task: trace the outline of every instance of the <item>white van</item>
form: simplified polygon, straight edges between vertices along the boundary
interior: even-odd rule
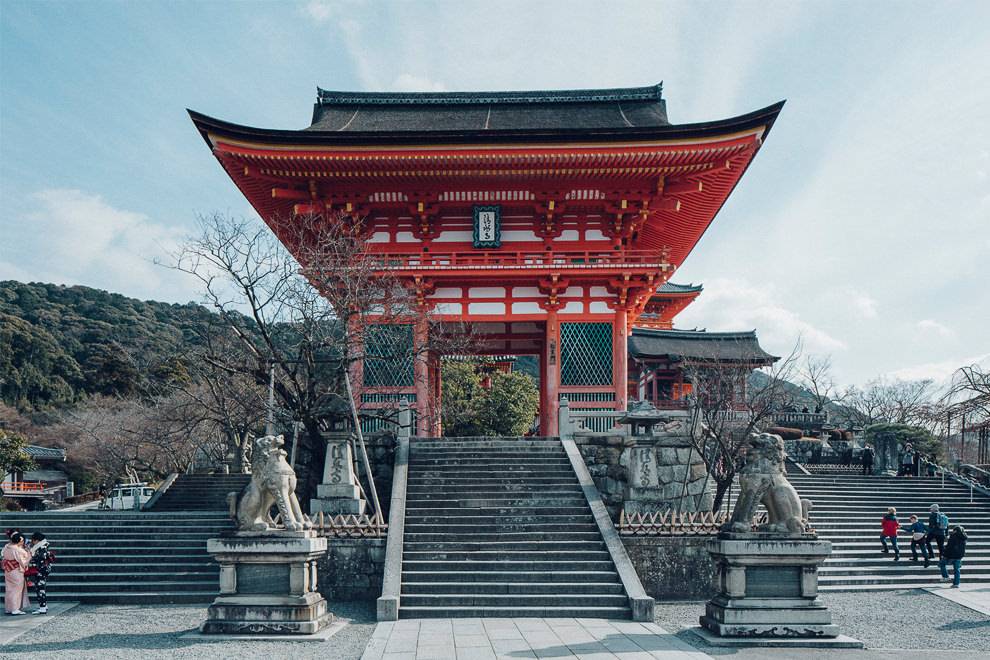
[[[106,508],[113,510],[134,510],[134,505],[135,493],[136,491],[140,507],[150,500],[156,489],[144,483],[129,483],[118,485],[111,490],[106,501]]]

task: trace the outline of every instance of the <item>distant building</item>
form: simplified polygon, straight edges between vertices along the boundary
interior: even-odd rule
[[[22,450],[38,464],[36,469],[5,474],[2,479],[4,494],[9,497],[20,498],[38,498],[60,500],[66,496],[68,477],[63,468],[67,452],[63,449],[28,445]]]

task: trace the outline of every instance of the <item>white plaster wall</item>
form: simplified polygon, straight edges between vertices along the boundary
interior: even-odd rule
[[[544,313],[544,311],[537,302],[514,302],[511,306],[511,310],[513,314],[537,314]]]
[[[471,287],[468,292],[469,299],[486,298],[505,298],[506,294],[504,287]]]
[[[468,308],[468,314],[505,314],[505,303],[497,303],[487,302],[485,303],[469,303]]]
[[[584,303],[580,301],[569,301],[564,307],[559,310],[559,314],[580,314],[584,313]]]

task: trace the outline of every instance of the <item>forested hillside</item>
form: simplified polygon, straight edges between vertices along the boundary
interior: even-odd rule
[[[147,386],[149,377],[167,380],[186,378],[186,357],[202,344],[204,333],[216,316],[197,304],[176,305],[151,301],[145,302],[89,287],[3,281],[0,285],[0,401],[23,410],[37,410],[74,403],[92,394],[134,396]]]

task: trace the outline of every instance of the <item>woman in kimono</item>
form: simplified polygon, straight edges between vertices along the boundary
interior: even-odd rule
[[[9,541],[2,551],[2,566],[4,570],[6,591],[4,600],[6,612],[13,615],[22,615],[27,613],[23,609],[30,606],[24,574],[31,560],[31,554],[24,546],[24,537],[19,531],[13,531],[9,536]]]

